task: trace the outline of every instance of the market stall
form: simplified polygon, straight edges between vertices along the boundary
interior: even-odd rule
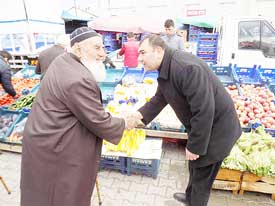
[[[274,184],[266,181],[267,177],[274,176],[274,158],[275,132],[275,115],[274,94],[270,88],[274,83],[274,73],[272,68],[263,68],[259,66],[247,67],[241,67],[237,65],[220,66],[214,65],[209,66],[221,81],[233,99],[244,133],[233,149],[230,155],[224,162],[213,188],[220,189],[230,190],[236,193],[243,193],[243,191],[252,191],[265,192],[273,195]],[[167,106],[151,123],[144,128],[134,130],[129,133],[125,132],[125,136],[118,146],[111,145],[105,141],[102,151],[103,153],[101,165],[102,168],[116,169],[125,174],[140,173],[156,177],[161,156],[162,137],[182,139],[187,139],[188,137],[184,127],[177,118],[171,107]],[[119,69],[108,69],[105,80],[99,84],[106,111],[110,112],[114,116],[124,112],[130,112],[137,109],[149,100],[155,93],[157,85],[158,72],[146,71],[141,68],[131,69],[121,68]],[[32,67],[28,67],[14,75],[13,80],[18,82],[16,88],[23,96],[16,101],[7,101],[4,94],[0,97],[2,117],[1,123],[3,123],[0,140],[0,149],[10,151],[21,152],[22,132],[37,91],[39,87],[39,76],[35,75]],[[251,189],[253,184],[260,185],[265,185],[268,189],[262,190],[258,187]],[[259,179],[251,183],[249,174],[255,174]],[[271,156],[265,161],[260,163],[267,155]],[[248,174],[248,180],[244,181],[243,177]],[[258,125],[263,125],[254,132]],[[134,138],[134,142],[129,140]],[[254,161],[249,162],[250,158]],[[149,137],[158,137],[151,139]],[[147,148],[145,151],[141,148]],[[257,153],[249,153],[253,151]]]

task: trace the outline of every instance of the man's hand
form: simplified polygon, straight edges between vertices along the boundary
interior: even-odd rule
[[[13,99],[17,99],[21,96],[19,94],[15,94],[17,95],[13,96]]]
[[[126,129],[132,129],[136,127],[140,124],[142,124],[141,120],[143,117],[140,112],[136,111],[134,112],[129,112],[122,115],[122,119],[123,117],[125,121],[125,125]]]
[[[191,161],[195,160],[199,158],[199,155],[195,154],[191,152],[186,148],[186,160],[190,160]]]

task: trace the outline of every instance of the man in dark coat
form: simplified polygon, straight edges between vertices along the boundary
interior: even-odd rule
[[[145,125],[153,120],[160,111],[168,104],[173,108],[177,116],[187,130],[188,138],[186,148],[186,159],[189,160],[189,182],[187,187],[185,193],[175,193],[174,198],[190,206],[206,206],[208,201],[213,182],[224,158],[229,154],[234,144],[241,134],[241,127],[235,110],[233,101],[219,80],[209,68],[207,64],[192,54],[166,47],[164,41],[159,37],[155,35],[148,36],[140,43],[139,52],[140,59],[144,65],[146,70],[159,70],[158,84],[158,88],[155,96],[136,113],[132,118],[141,119]]]
[[[8,62],[11,58],[12,57],[11,54],[5,51],[0,51],[0,83],[1,83],[4,90],[9,94],[14,97],[16,96],[16,92],[12,84],[11,78],[12,76],[10,67],[8,63]]]
[[[120,118],[116,118],[105,112],[101,100],[101,93],[96,81],[97,67],[89,68],[86,65],[96,65],[94,62],[98,63],[103,61],[105,57],[102,39],[96,32],[87,27],[82,27],[75,30],[71,35],[72,53],[65,53],[56,58],[50,66],[44,77],[25,126],[23,144],[21,174],[21,206],[90,206],[90,201],[94,186],[101,157],[102,140],[104,139],[114,144],[119,142],[126,126],[128,128],[127,122]],[[94,69],[93,73],[89,70]]]
[[[69,43],[70,41],[68,36],[64,34],[65,35],[60,35],[57,40],[56,44],[51,47],[47,49],[46,49],[39,54],[38,61],[35,72],[37,74],[45,74],[49,66],[53,61],[54,59],[65,52],[65,50],[69,45]]]

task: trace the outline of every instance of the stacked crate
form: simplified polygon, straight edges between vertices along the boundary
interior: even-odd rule
[[[134,174],[141,174],[155,178],[157,178],[160,161],[162,153],[162,139],[152,138],[146,138],[146,140],[140,145],[140,149],[135,152],[130,156],[128,156],[122,152],[115,152],[107,151],[104,144],[102,150],[102,156],[101,160],[100,167],[106,169],[112,169],[119,170],[123,174],[131,175]]]
[[[203,60],[208,63],[216,64],[217,62],[217,53],[218,39],[218,35],[217,33],[213,34],[205,33],[206,34],[201,33],[198,35],[197,42],[197,56]]]

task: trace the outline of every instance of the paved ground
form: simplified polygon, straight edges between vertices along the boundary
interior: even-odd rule
[[[187,167],[187,163],[184,159],[184,144],[164,143],[163,146],[163,151],[159,173],[157,179],[140,175],[135,175],[129,176],[120,174],[119,172],[107,170],[103,170],[99,172],[99,180],[101,196],[103,201],[103,206],[179,206],[183,205],[173,200],[172,196],[175,191],[183,191],[187,183],[188,172]],[[0,183],[0,206],[20,206],[20,192],[19,188],[21,155],[8,152],[4,152],[0,157],[0,175],[1,175],[12,192],[11,196],[7,194]],[[239,195],[234,195],[228,191],[223,191],[213,190],[210,199],[209,206],[275,206],[275,201],[271,201],[271,195],[246,192],[243,196]],[[95,190],[92,199],[92,206],[99,205]]]

